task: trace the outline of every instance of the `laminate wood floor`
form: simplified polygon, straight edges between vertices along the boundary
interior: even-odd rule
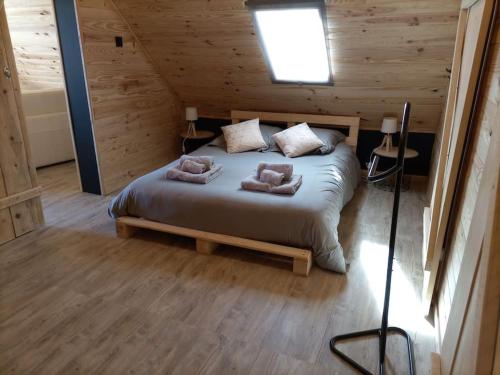
[[[39,170],[39,177],[44,189],[45,226],[0,247],[1,286],[0,293],[0,373],[33,374],[316,374],[349,374],[353,372],[329,352],[328,340],[331,336],[355,330],[374,328],[380,323],[385,277],[385,267],[393,194],[362,184],[358,189],[355,197],[343,211],[340,227],[340,240],[351,263],[348,275],[339,275],[313,267],[309,278],[295,276],[285,260],[227,247],[210,256],[197,255],[191,239],[144,231],[131,239],[116,239],[113,221],[106,215],[109,198],[79,193],[74,163],[67,163]],[[414,339],[417,371],[421,375],[430,373],[430,354],[434,349],[434,330],[422,316],[420,308],[422,215],[425,197],[423,184],[416,184],[413,190],[402,194],[390,318],[390,324],[407,329]],[[406,374],[406,359],[402,339],[390,336],[387,360],[388,373]],[[345,350],[376,371],[378,342],[346,344]]]

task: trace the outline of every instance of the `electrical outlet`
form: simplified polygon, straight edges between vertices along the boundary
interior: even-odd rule
[[[115,36],[115,43],[116,47],[120,47],[119,48],[123,47],[123,37],[121,36]]]

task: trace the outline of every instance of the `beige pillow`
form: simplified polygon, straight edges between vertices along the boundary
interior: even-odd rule
[[[303,123],[289,128],[272,136],[286,157],[297,157],[308,153],[325,145],[323,141],[315,135],[306,123]]]
[[[227,153],[236,153],[258,149],[267,147],[267,145],[262,136],[259,125],[259,118],[250,120],[236,124],[225,126],[222,129],[227,148]]]

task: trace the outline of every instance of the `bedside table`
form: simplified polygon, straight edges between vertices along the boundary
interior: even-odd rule
[[[398,149],[397,147],[392,147],[388,150],[384,147],[378,147],[373,150],[373,153],[382,157],[397,159]],[[404,157],[406,159],[414,158],[418,156],[418,151],[414,150],[415,149],[406,148],[406,149]]]
[[[187,130],[184,131],[182,131],[180,135],[183,139],[205,139],[212,138],[215,134],[214,132],[205,130],[198,130],[196,131],[196,135],[192,134],[191,133],[188,137]]]
[[[379,146],[373,150],[373,154],[377,155],[381,157],[386,158],[397,159],[398,149],[397,147],[390,147],[388,151],[385,146],[381,147]],[[415,158],[419,155],[418,151],[414,150],[415,149],[406,148],[404,158],[407,159]],[[374,183],[375,186],[384,190],[388,190],[392,191],[393,187],[393,183],[390,179],[388,183]],[[409,190],[410,181],[404,182],[404,174],[403,177],[403,186],[402,184],[403,191]],[[376,167],[374,171],[376,173]]]
[[[189,147],[188,146],[189,150],[187,150],[186,145],[187,141],[190,140],[196,141],[195,143],[201,145],[199,141],[207,140],[214,137],[215,133],[211,131],[203,130],[196,130],[196,134],[189,134],[188,136],[188,132],[189,131],[185,130],[180,133],[181,138],[183,138],[182,147],[182,152],[184,153],[193,151],[198,147]]]

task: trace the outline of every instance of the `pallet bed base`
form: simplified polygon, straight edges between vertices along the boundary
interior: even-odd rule
[[[262,252],[277,255],[288,257],[293,259],[293,272],[303,276],[308,276],[312,263],[312,252],[309,250],[248,239],[226,235],[185,228],[134,217],[125,216],[116,219],[116,232],[119,238],[129,238],[139,229],[147,229],[189,237],[196,239],[196,249],[198,253],[207,255],[213,253],[219,244],[229,245]]]

